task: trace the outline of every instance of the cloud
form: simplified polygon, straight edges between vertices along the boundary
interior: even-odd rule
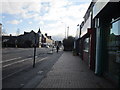
[[[27,22],[30,24],[32,24],[32,22]]]
[[[69,27],[69,35],[75,36],[76,35],[77,25],[78,24],[80,24],[83,20],[83,16],[84,16],[87,9],[89,5],[89,3],[82,4],[78,5],[73,5],[69,4],[70,6],[69,5],[66,9],[65,5],[66,7],[68,4],[69,3],[64,4],[66,3],[62,4],[61,3],[58,7],[56,4],[56,9],[54,5],[51,7],[49,12],[43,16],[42,20],[43,18],[43,20],[54,21],[55,23],[46,24],[47,27],[44,28],[44,30],[52,35],[59,34],[60,32],[62,36],[65,36],[65,28],[66,30],[68,25]]]
[[[52,38],[53,40],[57,40],[60,41],[64,39],[65,37],[65,36],[61,34],[56,34],[58,35],[53,35]]]
[[[40,25],[44,25],[44,22],[42,21],[39,22]]]
[[[41,26],[43,30],[41,31],[44,33],[50,33],[48,34],[52,35],[56,37],[57,36],[61,37],[59,36],[65,37],[65,30],[69,25],[69,35],[75,36],[77,28],[77,24],[80,24],[83,20],[83,16],[84,16],[87,9],[90,3],[83,0],[24,0],[24,3],[23,0],[22,0],[18,2],[17,0],[13,0],[10,2],[2,2],[2,13],[8,14],[8,15],[10,14],[14,16],[15,15],[19,17],[19,18],[23,18],[23,20],[29,19],[31,22],[27,22],[29,23],[27,24],[31,24],[35,25],[32,22],[32,20],[37,23],[36,25],[40,26],[41,29]],[[22,22],[23,21],[17,20],[18,18],[16,20],[8,21],[8,23],[14,24],[18,24]],[[86,2],[84,3],[79,3],[81,2]],[[24,24],[24,21],[23,22]]]
[[[13,21],[9,21],[6,23],[13,24],[18,24],[22,22],[22,20],[11,20]]]
[[[2,2],[2,13],[5,13],[13,15],[18,15],[23,17],[24,18],[31,18],[36,16],[38,12],[39,13],[40,13],[41,5],[40,3],[34,2]]]

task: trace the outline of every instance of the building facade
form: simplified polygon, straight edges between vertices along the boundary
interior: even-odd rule
[[[2,32],[1,34],[2,30],[2,24],[0,22],[0,50],[2,46]]]
[[[95,3],[95,4],[93,8],[93,16],[94,26],[96,29],[96,58],[95,73],[99,75],[103,75],[110,79],[111,80],[117,85],[120,86],[120,61],[119,63],[120,55],[120,37],[120,14],[119,12],[120,2],[110,2],[110,0],[108,0],[105,2],[99,2],[99,0]]]
[[[86,62],[90,69],[92,69],[95,73],[97,75],[104,76],[113,82],[115,85],[120,86],[120,14],[119,12],[120,2],[111,2],[111,0],[107,0],[103,2],[100,2],[100,0],[95,1],[97,2],[91,2],[91,3],[84,17],[84,21],[82,22],[80,26],[81,28],[81,36],[78,41],[79,45],[79,53],[83,61],[84,60]]]

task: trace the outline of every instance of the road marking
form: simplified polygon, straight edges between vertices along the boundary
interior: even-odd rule
[[[15,72],[10,74],[3,78],[1,79],[5,79],[19,72],[23,71],[23,70],[28,68],[30,66],[25,67],[27,68],[23,68]]]
[[[41,74],[43,73],[43,71],[39,71],[36,73]]]
[[[32,50],[32,48],[17,48],[17,50]]]
[[[16,59],[20,59],[22,57],[17,57],[19,58],[15,58],[3,61],[0,62],[0,63],[4,62],[3,63],[15,60]]]
[[[20,61],[19,61],[9,64],[3,66],[3,67],[7,67],[17,63],[20,63],[26,61],[30,59],[33,59],[31,58],[26,58],[28,59],[24,59]]]
[[[16,71],[16,72],[10,74],[3,78],[2,79],[2,80],[7,78],[15,74],[24,70],[28,68],[29,66],[26,67],[21,69]],[[48,58],[49,57],[44,57],[46,58],[43,58],[36,62],[39,62]],[[40,74],[43,72],[40,72],[42,71],[38,72]],[[33,58],[28,58],[31,59]],[[25,60],[25,59],[24,58],[24,60]]]
[[[48,58],[49,57],[44,57],[46,58],[43,58],[37,61],[38,62],[42,61]]]

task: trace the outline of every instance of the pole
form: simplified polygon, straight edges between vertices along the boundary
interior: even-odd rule
[[[35,62],[36,50],[36,33],[35,35],[35,39],[34,50],[34,56],[33,65],[33,69],[35,66]]]
[[[66,24],[65,26],[65,40],[66,38]]]
[[[80,29],[79,34],[79,38],[81,38],[81,24],[79,27],[80,28],[79,31]]]
[[[69,25],[67,28],[67,37],[68,39],[69,29]]]

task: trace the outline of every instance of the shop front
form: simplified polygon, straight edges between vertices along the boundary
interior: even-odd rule
[[[115,85],[120,86],[120,16],[119,11],[120,3],[118,2],[111,3],[113,2],[106,3],[106,1],[103,8],[97,10],[96,7],[97,7],[96,5],[100,5],[102,7],[102,4],[96,3],[94,7],[93,8],[94,17],[93,18],[95,22],[96,34],[96,57],[95,70],[95,74],[99,75],[103,75],[104,76],[113,82]]]
[[[115,83],[119,83],[118,80],[119,82],[120,74],[119,76],[120,72],[120,18],[117,19],[112,21],[111,24],[111,28],[108,34],[107,43],[107,47],[108,61],[108,71],[107,71],[109,78],[111,78]]]

